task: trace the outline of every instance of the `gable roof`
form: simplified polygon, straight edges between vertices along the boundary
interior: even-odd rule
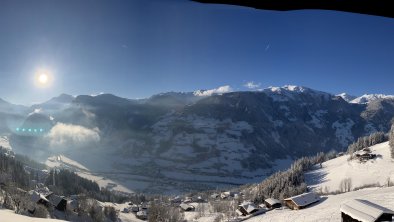
[[[264,201],[269,204],[272,205],[276,204],[280,204],[282,203],[278,200],[273,198],[267,198],[269,199],[265,199]]]
[[[241,204],[240,203],[239,207],[244,209],[248,214],[250,214],[255,211],[259,209],[252,203],[250,202],[245,202]]]
[[[341,204],[340,211],[350,216],[355,219],[359,220],[363,222],[373,222],[377,220],[381,215],[385,213],[394,215],[394,211],[391,210],[373,203],[366,200],[356,199],[348,202],[342,205]]]
[[[286,201],[290,200],[292,201],[298,206],[303,207],[301,206],[306,206],[313,203],[318,201],[320,200],[320,196],[315,193],[311,192],[309,193],[305,193],[292,197],[284,199]]]
[[[47,198],[53,205],[58,206],[61,201],[67,201],[64,198],[54,194],[50,194],[52,195],[47,196]]]
[[[45,196],[35,191],[34,190],[31,194],[31,200],[36,203],[41,200],[43,200],[47,202],[49,202]]]

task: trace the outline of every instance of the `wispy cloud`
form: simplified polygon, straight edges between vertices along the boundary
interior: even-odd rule
[[[234,91],[233,90],[229,85],[224,85],[226,86],[220,86],[220,87],[208,90],[199,90],[194,92],[194,95],[199,96],[210,96],[214,94],[222,94],[230,92]]]
[[[69,149],[74,148],[83,147],[93,143],[96,143],[100,141],[99,131],[98,128],[91,129],[78,125],[69,124],[61,123],[57,123],[50,131],[46,136],[46,140],[47,138],[51,148],[55,148],[60,149],[65,148]]]
[[[255,83],[254,81],[250,81],[246,83],[243,85],[243,86],[249,89],[255,89],[260,88],[261,84],[262,83]]]
[[[267,44],[266,49],[265,47],[265,51],[268,51],[270,48],[270,44]]]
[[[104,94],[104,92],[101,92],[97,93],[92,93],[91,96],[93,97]]]

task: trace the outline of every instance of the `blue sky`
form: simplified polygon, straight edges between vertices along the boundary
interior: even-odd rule
[[[129,98],[141,98],[165,91],[191,91],[228,85],[235,90],[248,90],[244,85],[251,81],[263,88],[288,84],[305,86],[332,93],[346,92],[356,95],[367,93],[394,94],[394,19],[332,11],[308,10],[285,12],[258,10],[234,6],[201,4],[184,0],[129,0],[125,1],[77,0],[0,0],[0,98],[19,104],[30,104],[46,100],[63,92],[74,95],[106,92]],[[51,87],[39,88],[34,85],[34,75],[39,69],[46,70],[54,77]]]

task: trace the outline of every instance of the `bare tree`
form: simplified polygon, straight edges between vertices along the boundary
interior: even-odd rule
[[[347,178],[343,179],[340,183],[340,187],[339,187],[341,192],[347,192],[351,191],[352,186],[352,182],[351,178]]]

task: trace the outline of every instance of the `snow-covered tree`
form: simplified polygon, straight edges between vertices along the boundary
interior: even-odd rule
[[[391,154],[391,157],[394,158],[394,122],[393,125],[392,124],[391,129],[389,133],[389,142]]]

